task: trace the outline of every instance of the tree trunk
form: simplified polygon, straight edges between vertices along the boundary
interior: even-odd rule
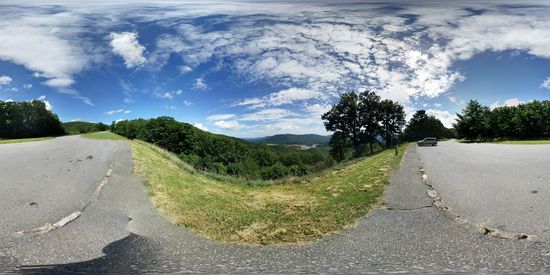
[[[370,153],[373,154],[373,147],[372,146],[373,142],[371,140],[369,143],[370,149]]]

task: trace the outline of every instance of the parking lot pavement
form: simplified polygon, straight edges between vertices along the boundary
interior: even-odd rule
[[[439,143],[437,147],[419,147],[418,149],[431,183],[435,188],[444,202],[450,207],[453,212],[476,224],[509,232],[522,233],[533,235],[535,240],[550,241],[550,145],[516,145],[494,144],[468,144],[448,141]]]
[[[84,273],[155,273],[166,272],[249,273],[348,273],[393,272],[423,273],[428,272],[548,272],[550,264],[550,248],[547,244],[521,240],[508,240],[488,236],[460,225],[443,212],[431,205],[426,193],[419,169],[422,165],[414,145],[409,147],[398,169],[394,171],[384,201],[385,207],[373,210],[354,225],[314,243],[288,246],[264,246],[223,244],[197,236],[187,229],[173,224],[161,215],[151,204],[141,178],[132,174],[131,150],[129,144],[119,143],[116,152],[112,155],[113,170],[109,181],[98,198],[84,212],[79,218],[63,227],[41,235],[5,238],[0,238],[0,271],[23,271],[32,274],[45,272],[51,274],[63,272]],[[80,150],[96,150],[101,141],[91,141],[98,142]],[[74,144],[79,144],[79,140],[73,140]]]

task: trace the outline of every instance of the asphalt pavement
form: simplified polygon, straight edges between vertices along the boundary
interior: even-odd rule
[[[132,174],[131,151],[127,143],[110,141],[94,141],[103,145],[85,154],[97,154],[96,150],[106,150],[112,152],[111,157],[104,160],[105,169],[111,162],[113,171],[100,196],[74,221],[62,227],[41,235],[9,236],[0,239],[0,270],[26,272],[102,272],[106,273],[129,272],[202,272],[215,273],[236,272],[297,273],[435,272],[480,272],[523,272],[527,271],[538,272],[550,272],[550,247],[549,243],[524,240],[509,240],[492,237],[459,224],[444,212],[432,206],[419,172],[422,165],[414,145],[408,148],[401,165],[393,174],[390,185],[384,199],[385,207],[371,211],[368,216],[359,219],[356,225],[311,244],[275,247],[222,244],[196,236],[184,228],[172,224],[153,208],[147,196],[142,180]],[[51,148],[58,143],[68,147],[66,157],[58,155],[55,161],[68,163],[70,152],[82,150],[81,140],[75,139],[57,139],[50,142]],[[27,158],[27,165],[33,166],[31,154],[21,154],[21,158]],[[46,147],[45,142],[36,142],[33,148]],[[2,207],[10,209],[15,207],[0,201]],[[41,189],[36,189],[34,193],[42,193]]]
[[[469,144],[453,142],[441,142],[435,147],[420,147],[418,150],[425,165],[426,172],[439,195],[452,211],[465,219],[482,226],[515,233],[524,233],[542,241],[550,242],[550,145],[518,145],[479,143]]]
[[[46,223],[57,220],[78,210],[93,192],[107,171],[116,143],[82,138],[78,136],[68,136],[39,142],[33,142],[6,144],[0,146],[0,216],[3,220],[0,224],[0,236],[5,236],[14,232],[38,227]]]

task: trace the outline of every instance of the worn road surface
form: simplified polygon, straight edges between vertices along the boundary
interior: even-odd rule
[[[262,272],[278,273],[305,272],[311,273],[420,272],[463,271],[550,271],[550,247],[549,243],[524,240],[509,240],[492,237],[460,225],[445,213],[432,206],[419,172],[421,164],[414,145],[409,147],[399,169],[394,173],[384,201],[387,207],[374,210],[366,217],[359,220],[355,226],[312,244],[278,247],[245,246],[221,244],[195,236],[187,230],[173,225],[152,208],[141,180],[132,174],[131,150],[124,142],[84,140],[78,137],[66,137],[53,140],[13,145],[0,145],[0,167],[2,195],[1,206],[0,271],[34,272],[87,271],[111,273],[124,272]],[[79,218],[64,226],[44,234],[15,237],[9,232],[55,220],[79,207],[79,202],[95,189],[112,162],[113,173],[98,198],[93,200]],[[69,173],[62,178],[72,180],[47,182],[57,189],[46,191],[42,180],[59,177],[61,173]],[[79,164],[90,169],[86,171],[72,168],[74,159],[83,159]],[[51,165],[56,169],[44,169],[43,165]],[[30,208],[31,200],[39,203]],[[93,159],[84,160],[89,155],[94,155]],[[15,152],[18,156],[4,157]]]
[[[512,232],[529,234],[542,241],[550,242],[550,145],[517,145],[495,144],[466,144],[454,142],[442,142],[436,147],[423,147],[419,148],[420,155],[426,167],[426,171],[443,201],[457,214],[469,221],[492,228]]]

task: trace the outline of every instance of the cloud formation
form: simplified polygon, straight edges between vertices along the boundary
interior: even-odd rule
[[[7,85],[11,83],[12,82],[12,78],[6,75],[2,75],[1,77],[0,75],[0,85]]]
[[[541,85],[541,88],[549,89],[550,91],[550,77],[549,77],[545,79]]]
[[[36,99],[44,102],[46,110],[51,111],[53,108],[49,101],[46,100],[46,96],[44,95],[41,96]]]
[[[117,33],[113,32],[109,35],[111,39],[110,44],[114,53],[122,57],[124,61],[126,68],[130,69],[142,66],[146,61],[145,56],[144,58],[145,47],[139,44],[138,39],[137,33],[131,32],[125,32]]]
[[[525,102],[520,100],[517,98],[508,98],[510,99],[506,99],[503,104],[500,104],[500,101],[497,101],[492,104],[491,104],[489,108],[492,109],[499,107],[508,106],[517,106],[517,105],[525,103]]]
[[[120,109],[114,109],[116,110],[112,110],[105,112],[106,115],[110,115],[119,114],[121,113],[128,114],[132,112],[130,110]]]
[[[209,131],[208,128],[201,123],[196,123],[194,124],[193,125],[193,126],[204,131]]]
[[[456,64],[488,51],[499,52],[513,50],[540,58],[550,59],[550,25],[548,3],[537,1],[511,6],[494,2],[467,2],[456,4],[432,2],[409,2],[398,4],[391,2],[350,3],[346,5],[336,5],[329,2],[278,2],[267,5],[256,3],[209,2],[194,4],[163,1],[145,5],[138,2],[126,2],[118,6],[103,1],[96,5],[81,5],[61,0],[55,10],[31,4],[18,9],[19,1],[11,1],[14,5],[1,6],[6,12],[0,15],[0,59],[23,66],[44,84],[92,105],[91,99],[75,90],[79,74],[87,69],[115,62],[111,52],[123,59],[126,68],[155,73],[165,69],[173,70],[178,77],[189,77],[189,87],[196,89],[213,89],[217,83],[207,74],[222,71],[244,83],[266,87],[261,94],[231,98],[229,109],[223,112],[239,114],[234,117],[209,121],[235,121],[247,127],[240,130],[252,131],[322,131],[323,127],[318,115],[335,101],[342,92],[372,89],[384,98],[395,99],[411,111],[419,101],[444,96],[460,107],[465,102],[450,93],[453,87],[468,77]],[[178,92],[159,92],[151,88],[153,97],[174,100]],[[126,103],[131,103],[133,91],[140,88],[122,85]],[[432,110],[448,123],[453,115]],[[137,33],[149,26],[154,26],[155,32]],[[550,77],[539,86],[550,90]],[[101,37],[98,42],[90,37]],[[278,91],[268,94],[264,91]]]

